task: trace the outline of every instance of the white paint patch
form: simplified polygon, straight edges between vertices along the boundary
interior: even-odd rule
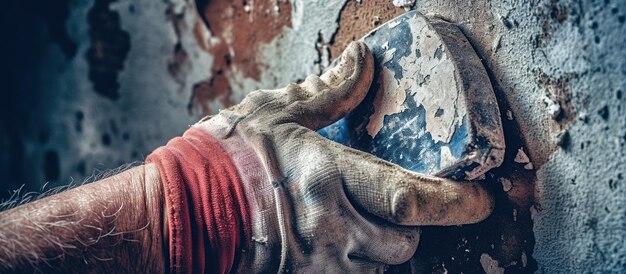
[[[390,29],[392,29],[399,25],[402,21],[400,20],[397,20],[389,22],[388,27]]]
[[[560,104],[545,96],[543,100],[546,105],[548,112],[552,118],[552,119],[556,119],[559,115],[561,113],[561,109]]]
[[[393,5],[397,7],[409,8],[413,6],[414,5],[416,1],[414,0],[392,0]]]
[[[450,148],[447,146],[442,146],[441,149],[440,162],[440,166],[444,167],[445,166],[449,166],[456,162],[457,160],[452,154]]]
[[[418,43],[412,43],[410,55],[400,60],[400,65],[407,70],[406,75],[412,76],[403,78],[400,86],[405,86],[412,92],[416,105],[422,105],[426,111],[426,130],[431,133],[433,140],[448,143],[454,133],[456,127],[460,126],[466,113],[465,104],[456,102],[465,100],[464,95],[457,85],[455,73],[456,69],[439,36],[423,17],[417,17],[412,25],[411,32]]]
[[[405,90],[399,88],[397,79],[395,77],[395,72],[384,67],[382,68],[379,78],[382,83],[384,83],[378,91],[374,100],[374,112],[370,117],[370,119],[366,127],[368,134],[373,137],[377,135],[379,131],[383,128],[384,117],[392,114],[399,113],[406,108],[403,104],[406,98],[406,94]]]
[[[385,51],[385,56],[384,56],[382,64],[384,64],[393,59],[394,53],[396,52],[396,48],[392,48],[392,49]]]
[[[457,86],[456,75],[456,68],[450,57],[442,40],[435,30],[424,17],[418,16],[407,20],[414,42],[409,50],[410,54],[401,58],[397,62],[403,69],[403,77],[399,80],[392,77],[396,74],[383,67],[381,87],[376,96],[374,104],[374,111],[367,126],[368,134],[373,137],[382,129],[385,116],[401,112],[406,108],[403,104],[408,92],[413,98],[417,106],[424,107],[426,114],[426,131],[430,133],[435,142],[449,143],[457,127],[461,125],[466,112],[465,99],[462,90]],[[385,52],[384,63],[393,59],[395,48]],[[387,48],[389,43],[385,43],[382,48]]]

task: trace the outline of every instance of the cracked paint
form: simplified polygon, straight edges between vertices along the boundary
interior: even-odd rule
[[[475,179],[501,163],[504,145],[498,109],[486,75],[471,48],[455,46],[450,50],[447,43],[460,43],[467,45],[461,33],[451,25],[436,21],[436,25],[430,23],[426,17],[413,12],[397,18],[373,31],[362,39],[371,49],[375,62],[375,76],[368,95],[358,107],[344,119],[319,131],[325,137],[351,147],[365,151],[414,171],[458,179]],[[480,108],[474,106],[477,99],[483,102]],[[477,86],[482,89],[481,94],[475,94]],[[472,113],[468,113],[467,105],[472,105]],[[456,42],[444,37],[455,37]],[[465,97],[466,93],[474,97]]]
[[[374,102],[374,112],[370,117],[367,127],[368,134],[373,138],[382,129],[385,116],[401,112],[407,107],[403,105],[407,92],[411,95],[417,106],[423,106],[426,110],[426,131],[431,134],[435,142],[449,143],[456,128],[460,126],[467,110],[464,104],[457,104],[458,100],[464,102],[462,90],[457,87],[457,82],[450,79],[455,79],[456,68],[445,52],[444,46],[436,32],[423,17],[413,17],[408,20],[410,31],[416,42],[411,44],[410,54],[399,59],[399,65],[405,70],[404,75],[396,76],[394,72],[383,66],[380,78],[381,87]],[[386,50],[383,64],[392,59],[395,48]],[[390,22],[387,27],[392,30],[400,23],[399,19],[397,22]]]

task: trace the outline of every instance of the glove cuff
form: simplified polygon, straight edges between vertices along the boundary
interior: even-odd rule
[[[172,139],[164,146],[157,149],[146,160],[157,165],[164,188],[168,219],[167,223],[169,240],[169,270],[173,273],[222,273],[235,272],[238,261],[249,244],[250,234],[250,220],[248,204],[238,171],[229,155],[215,138],[198,128],[192,127],[183,136]]]

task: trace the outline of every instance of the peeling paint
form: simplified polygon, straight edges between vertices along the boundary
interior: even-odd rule
[[[189,110],[198,109],[198,105],[204,114],[216,113],[217,109],[208,106],[214,98],[219,98],[225,108],[238,101],[251,90],[235,90],[237,83],[232,83],[235,74],[240,74],[244,77],[259,82],[261,78],[261,71],[266,65],[259,57],[262,45],[270,43],[288,29],[292,28],[292,7],[289,1],[260,1],[247,3],[243,2],[221,1],[197,1],[198,8],[211,36],[209,42],[205,43],[204,35],[196,35],[201,41],[207,51],[215,57],[210,79],[196,83],[194,87],[208,86],[200,90],[195,89],[189,102]],[[206,93],[217,93],[208,95],[200,95]],[[259,29],[255,26],[264,26]]]
[[[499,112],[482,66],[467,44],[460,32],[451,25],[437,21],[437,25],[433,25],[422,15],[412,12],[390,21],[363,38],[373,52],[375,63],[375,77],[367,97],[347,118],[319,131],[323,136],[357,149],[363,150],[417,172],[423,172],[458,179],[475,179],[502,162],[504,145]],[[456,52],[453,57],[447,43],[458,43],[462,45],[451,45]],[[474,118],[470,119],[467,106],[471,104]],[[473,96],[466,98],[465,92]]]
[[[464,102],[465,99],[460,89],[456,86],[457,81],[449,81],[456,78],[456,69],[447,54],[443,54],[443,44],[438,38],[439,36],[423,17],[415,17],[410,19],[409,25],[413,36],[416,40],[411,45],[410,54],[400,58],[399,64],[406,71],[404,76],[396,76],[393,71],[383,66],[380,78],[384,85],[376,96],[374,107],[375,111],[372,115],[367,126],[368,134],[373,137],[381,130],[384,116],[400,112],[406,108],[402,106],[406,97],[406,90],[410,93],[417,106],[423,106],[426,110],[426,129],[435,142],[449,143],[456,127],[460,126],[466,112],[465,104],[457,104],[458,101]],[[392,59],[396,49],[392,48],[385,52],[385,62]],[[393,29],[401,22],[389,22],[388,28]]]
[[[110,9],[110,5],[117,0],[96,0],[93,6],[88,13],[88,19],[90,30],[91,45],[86,54],[86,57],[89,64],[89,78],[92,83],[94,92],[104,97],[112,100],[116,100],[120,98],[118,75],[124,67],[125,60],[130,49],[130,37],[128,33],[120,27],[120,18],[119,13]]]
[[[392,0],[393,5],[397,7],[410,8],[415,5],[416,0]]]
[[[367,0],[360,3],[356,1],[346,1],[337,19],[339,27],[332,40],[326,40],[330,43],[331,59],[339,56],[348,43],[359,39],[369,32],[373,29],[405,12],[405,11],[394,6],[391,1],[377,1]]]
[[[383,127],[383,121],[385,116],[401,112],[407,107],[403,105],[406,98],[406,94],[405,89],[400,89],[398,81],[395,75],[395,72],[385,67],[383,67],[378,78],[379,80],[380,89],[376,94],[374,101],[374,110],[366,127],[368,134],[374,138]],[[393,53],[397,50],[394,48],[386,50],[383,64],[384,64],[393,58]]]
[[[461,88],[457,87],[457,81],[449,81],[456,78],[456,69],[448,54],[443,54],[445,47],[433,29],[430,35],[422,29],[411,29],[416,36],[422,35],[426,37],[419,43],[414,43],[411,48],[411,55],[400,61],[401,66],[407,67],[410,75],[414,75],[415,78],[404,78],[400,85],[410,90],[417,105],[424,105],[426,111],[426,128],[436,142],[449,143],[456,128],[460,126],[467,110],[464,103],[465,99]],[[417,26],[425,26],[427,22],[418,22]],[[438,111],[443,113],[437,116]],[[425,20],[419,18],[416,20]]]

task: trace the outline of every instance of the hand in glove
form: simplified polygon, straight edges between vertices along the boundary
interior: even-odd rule
[[[169,266],[172,271],[249,272],[340,272],[359,273],[381,271],[387,265],[400,264],[410,259],[419,244],[419,225],[455,225],[479,222],[490,214],[494,201],[488,192],[477,183],[453,181],[414,173],[371,155],[335,143],[320,136],[315,131],[336,121],[356,107],[367,93],[373,74],[373,57],[364,43],[352,42],[342,55],[339,65],[319,77],[310,75],[302,84],[291,84],[279,90],[260,90],[251,93],[239,104],[201,121],[184,134],[156,151],[147,159],[157,164],[164,184],[166,205],[165,221],[168,238]]]

